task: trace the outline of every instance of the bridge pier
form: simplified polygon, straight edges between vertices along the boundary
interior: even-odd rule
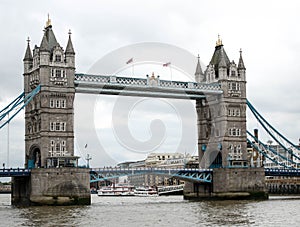
[[[268,199],[268,194],[265,182],[265,174],[263,168],[217,168],[213,170],[213,179],[212,184],[202,183],[187,182],[184,189],[184,198],[187,199],[197,200],[206,199]]]
[[[90,179],[89,169],[81,168],[38,168],[36,169],[32,169],[31,176],[23,177],[13,177],[12,182],[12,195],[11,199],[12,205],[20,206],[41,205],[91,205],[90,189],[89,185],[90,185],[89,179]]]

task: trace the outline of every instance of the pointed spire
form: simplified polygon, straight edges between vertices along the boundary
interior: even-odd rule
[[[220,38],[220,36],[218,33],[218,40],[216,42],[216,47],[224,45],[222,43],[222,41]]]
[[[49,44],[47,40],[46,33],[47,32],[45,32],[40,45],[40,50],[43,51],[50,51],[49,46]]]
[[[50,26],[51,26],[51,20],[49,16],[49,12],[48,15],[48,19],[46,23],[46,27],[44,28],[46,28]]]
[[[30,47],[30,40],[28,36],[27,43],[27,47],[23,61],[29,60],[29,61],[33,59],[32,56],[31,50]]]
[[[195,81],[199,83],[199,82],[202,83],[200,82],[205,82],[205,76],[202,70],[200,62],[200,57],[198,53],[198,55],[197,59],[198,57],[197,64],[195,74]]]
[[[198,58],[196,69],[195,74],[196,75],[202,75],[203,73],[200,62],[200,58],[199,53],[197,58]]]
[[[240,49],[240,56],[238,64],[238,69],[246,69],[244,65],[243,59],[242,56],[242,49]]]
[[[65,53],[68,54],[75,54],[73,46],[71,39],[71,30],[69,30],[69,37]]]

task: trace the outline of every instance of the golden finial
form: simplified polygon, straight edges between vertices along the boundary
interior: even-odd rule
[[[220,40],[220,35],[218,33],[218,39],[216,43],[216,46],[220,46],[223,45],[222,42],[221,38]]]
[[[49,12],[48,15],[48,19],[46,23],[46,27],[52,26],[51,25],[51,19],[49,17]]]

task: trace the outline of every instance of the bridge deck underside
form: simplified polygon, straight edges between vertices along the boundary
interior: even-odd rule
[[[104,181],[123,176],[139,175],[148,174],[159,175],[163,175],[187,181],[197,182],[210,183],[212,182],[212,171],[210,170],[196,170],[198,169],[190,170],[167,169],[153,169],[149,168],[151,169],[92,169],[90,173],[91,173],[91,177],[90,182]]]

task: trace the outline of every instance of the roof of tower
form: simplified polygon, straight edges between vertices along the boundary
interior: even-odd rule
[[[33,59],[30,47],[30,46],[29,42],[30,44],[29,36],[27,42],[28,42],[25,54],[23,61],[30,60],[32,60]]]
[[[40,47],[42,50],[42,43],[43,45],[44,44],[43,48],[48,50],[51,51],[52,51],[55,46],[60,46],[56,39],[56,38],[52,29],[51,19],[49,17],[49,13],[48,15],[48,19],[46,23],[46,26],[44,30],[44,34],[42,42]],[[48,48],[46,48],[46,44],[45,42],[43,43],[44,36],[48,44]]]
[[[52,47],[59,46],[58,42],[57,42],[56,38],[52,29],[52,25],[49,25],[49,26],[45,28],[45,32],[49,46],[49,49],[51,50],[54,48]]]
[[[244,65],[243,59],[242,56],[242,51],[240,48],[240,56],[238,64],[238,69],[246,69]]]
[[[44,33],[40,46],[40,50],[43,51],[50,51],[49,46],[49,44],[47,40],[46,34]]]
[[[195,75],[203,75],[203,73],[200,62],[200,57],[198,54],[198,59],[196,68]]]
[[[230,64],[230,61],[224,49],[222,42],[220,40],[220,44],[218,41],[214,52],[214,53],[211,59],[210,64],[211,64],[215,66],[215,68],[219,68],[219,66],[223,66],[224,68],[225,64],[227,68]]]
[[[227,63],[225,59],[224,53],[224,49],[222,47],[220,50],[219,63],[218,67],[222,67],[226,68],[227,67]]]
[[[75,54],[73,46],[71,39],[71,31],[69,31],[69,37],[65,53],[71,54]]]

